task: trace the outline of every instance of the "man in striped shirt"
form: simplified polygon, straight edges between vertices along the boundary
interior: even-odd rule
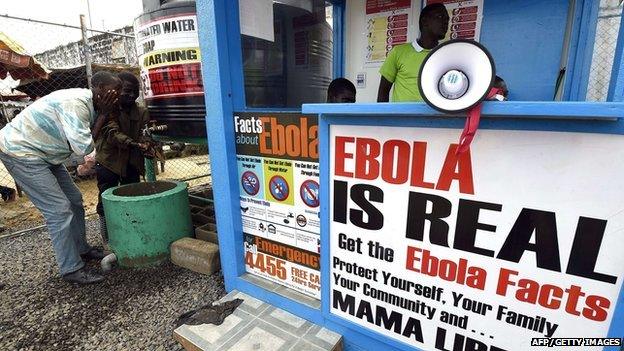
[[[121,87],[121,81],[110,72],[101,71],[92,76],[92,89],[71,89],[59,90],[39,99],[25,109],[0,131],[0,158],[7,170],[28,195],[30,199],[43,215],[46,221],[61,276],[67,281],[81,284],[96,283],[103,280],[103,276],[85,268],[85,260],[100,259],[104,257],[102,250],[93,248],[86,242],[85,215],[81,194],[63,164],[73,154],[80,156],[89,154],[94,149],[94,141],[103,125],[119,112],[118,93]]]

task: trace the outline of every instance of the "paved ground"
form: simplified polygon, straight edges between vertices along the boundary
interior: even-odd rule
[[[172,337],[175,320],[180,314],[207,304],[225,295],[221,275],[205,276],[167,264],[159,267],[139,270],[115,270],[104,283],[90,286],[72,286],[60,280],[47,232],[40,230],[24,236],[0,240],[0,283],[5,284],[0,290],[0,350],[181,350]],[[97,243],[96,221],[90,220],[88,224],[89,242]]]

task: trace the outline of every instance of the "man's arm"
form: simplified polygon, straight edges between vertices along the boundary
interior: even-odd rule
[[[96,121],[94,125],[91,129],[91,133],[93,140],[97,140],[100,134],[100,132],[103,126],[111,120],[111,118],[107,115],[103,115],[101,114],[96,117]]]
[[[389,99],[390,93],[393,83],[389,81],[383,76],[381,76],[379,87],[378,91],[377,102],[389,102]]]
[[[96,106],[98,111],[98,115],[96,118],[96,122],[91,130],[91,133],[93,140],[97,140],[101,131],[102,127],[108,123],[108,121],[112,120],[118,115],[119,111],[119,106],[118,95],[117,91],[113,90],[109,90],[104,92],[102,97],[98,101],[98,106]]]
[[[89,108],[87,105],[80,102],[72,101],[68,101],[61,104],[60,108],[58,111],[61,124],[70,149],[74,154],[82,156],[90,153],[93,149],[94,145],[94,141],[92,137],[90,125],[91,117],[91,113]]]
[[[399,70],[398,65],[398,46],[392,49],[389,53],[379,71],[381,76],[379,85],[378,92],[377,102],[389,102],[390,96],[390,91],[397,76],[398,70]]]
[[[106,143],[113,144],[118,147],[122,149],[127,149],[134,140],[128,136],[121,131],[118,122],[114,120],[107,123],[101,130],[101,137],[104,138]]]
[[[118,123],[114,120],[108,122],[102,129],[101,133],[101,137],[105,138],[105,142],[116,145],[119,149],[127,149],[131,147],[135,147],[142,150],[146,148],[142,143],[133,139],[121,131]]]

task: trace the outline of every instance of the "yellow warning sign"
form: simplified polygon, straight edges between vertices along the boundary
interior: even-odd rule
[[[199,48],[177,48],[175,49],[163,50],[151,52],[142,58],[143,63],[143,67],[149,69],[153,68],[178,64],[196,63],[201,61],[201,56]]]

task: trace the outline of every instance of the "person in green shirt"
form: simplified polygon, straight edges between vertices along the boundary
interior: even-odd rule
[[[391,50],[380,70],[381,77],[378,92],[377,102],[390,102],[390,93],[392,86],[392,102],[423,101],[417,82],[420,68],[426,56],[446,35],[449,22],[449,16],[444,4],[436,3],[427,6],[422,9],[419,20],[420,36],[416,41],[396,46]]]

